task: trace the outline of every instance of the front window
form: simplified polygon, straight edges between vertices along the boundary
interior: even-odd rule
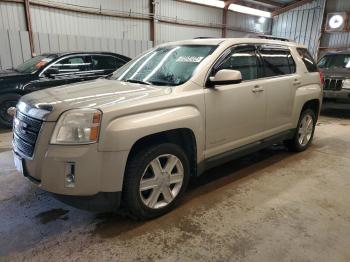
[[[209,45],[174,45],[172,46],[158,47],[133,60],[118,70],[112,78],[117,80],[124,81],[147,84],[170,86],[181,85],[190,79],[194,71],[201,62],[215,50],[217,46]]]
[[[38,55],[26,61],[22,64],[15,68],[15,71],[22,73],[33,73],[40,69],[42,69],[46,64],[50,62],[58,56],[55,55]]]
[[[320,68],[350,68],[350,54],[335,54],[331,55],[327,55],[325,56],[319,61],[318,66]]]

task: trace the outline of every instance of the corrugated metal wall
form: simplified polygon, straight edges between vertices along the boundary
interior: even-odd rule
[[[19,3],[0,2],[0,30],[13,30],[15,31],[26,30],[25,18],[23,5]]]
[[[56,51],[83,50],[114,51],[132,57],[152,46],[150,39],[150,28],[148,20],[106,16],[99,14],[90,14],[41,6],[38,4],[55,5],[65,8],[81,9],[105,13],[107,12],[124,16],[129,15],[139,17],[149,17],[149,0],[54,0],[50,1],[44,0],[31,0],[31,13],[35,52],[38,54],[43,52]],[[202,36],[221,37],[222,29],[221,30],[223,9],[197,5],[171,0],[155,0],[156,22],[155,26],[156,36],[156,45],[165,42],[192,38]],[[17,65],[29,56],[28,50],[29,44],[27,35],[23,3],[7,2],[0,1],[0,30],[4,31],[0,35],[1,48],[0,53],[0,67],[5,68]],[[248,32],[269,32],[271,19],[267,19],[263,24],[259,24],[256,16],[251,16],[229,11],[227,37],[239,37],[246,36]],[[170,24],[176,22],[181,24]],[[18,52],[19,56],[13,53]]]
[[[63,11],[45,7],[31,6],[32,26],[34,32],[76,35],[99,37],[108,37],[113,36],[120,39],[128,39],[149,40],[150,37],[149,32],[149,22],[146,20],[139,20],[88,14],[83,14],[71,11]]]
[[[53,52],[74,51],[108,51],[126,55],[126,56],[133,57],[151,48],[152,46],[152,42],[147,40],[125,39],[119,39],[95,37],[41,33],[34,33],[33,38],[34,38],[35,50],[36,54]],[[0,31],[0,69],[5,69],[17,66],[31,57],[28,32],[24,31]]]
[[[322,36],[321,43],[321,47],[332,48],[350,48],[350,32],[340,32],[328,33],[324,32]],[[350,1],[348,0],[330,0],[332,1],[327,1],[326,9],[326,13],[339,12],[350,11]],[[350,26],[350,20],[349,22],[349,28]]]
[[[232,36],[239,35],[241,35],[236,33],[239,32],[249,32],[264,33],[269,34],[271,33],[271,29],[272,19],[268,18],[266,18],[264,22],[260,23],[259,20],[260,16],[253,16],[240,13],[236,12],[229,11],[228,14],[227,21],[228,25],[228,29],[232,28],[237,30],[228,30],[228,36],[231,34]],[[230,31],[234,31],[232,32],[230,33]]]
[[[316,57],[318,50],[319,42],[321,34],[325,0],[315,0],[315,1],[297,8],[290,11],[274,17],[273,21],[272,30],[272,34],[277,36],[284,37],[290,39],[307,46],[314,57]]]

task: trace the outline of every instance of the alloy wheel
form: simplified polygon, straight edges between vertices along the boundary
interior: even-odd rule
[[[171,203],[176,197],[179,193],[181,189],[183,183],[184,177],[184,169],[182,164],[179,158],[174,155],[170,154],[165,154],[157,157],[150,162],[145,169],[140,181],[139,191],[142,202],[149,208],[153,209],[157,209],[165,207]]]
[[[314,125],[313,117],[308,114],[306,114],[301,121],[299,126],[298,135],[298,140],[300,145],[302,146],[306,146],[310,140],[312,136]]]

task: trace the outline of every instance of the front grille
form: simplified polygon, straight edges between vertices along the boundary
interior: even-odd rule
[[[13,142],[14,150],[24,156],[29,158],[33,157],[35,146],[38,136],[40,130],[42,125],[42,121],[29,117],[25,115],[18,111],[17,111],[13,126]]]
[[[338,91],[342,89],[344,79],[328,78],[326,78],[324,84],[324,90],[331,90]]]

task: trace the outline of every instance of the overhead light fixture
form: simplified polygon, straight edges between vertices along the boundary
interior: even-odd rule
[[[187,2],[191,2],[205,5],[217,7],[222,8],[224,8],[225,4],[223,1],[215,0],[186,0]]]
[[[266,17],[260,17],[258,20],[259,23],[261,24],[265,23],[266,19]]]
[[[263,11],[261,10],[248,7],[235,4],[231,4],[229,7],[229,9],[233,11],[247,14],[264,17],[265,18],[269,18],[271,17],[271,13],[266,11]]]

